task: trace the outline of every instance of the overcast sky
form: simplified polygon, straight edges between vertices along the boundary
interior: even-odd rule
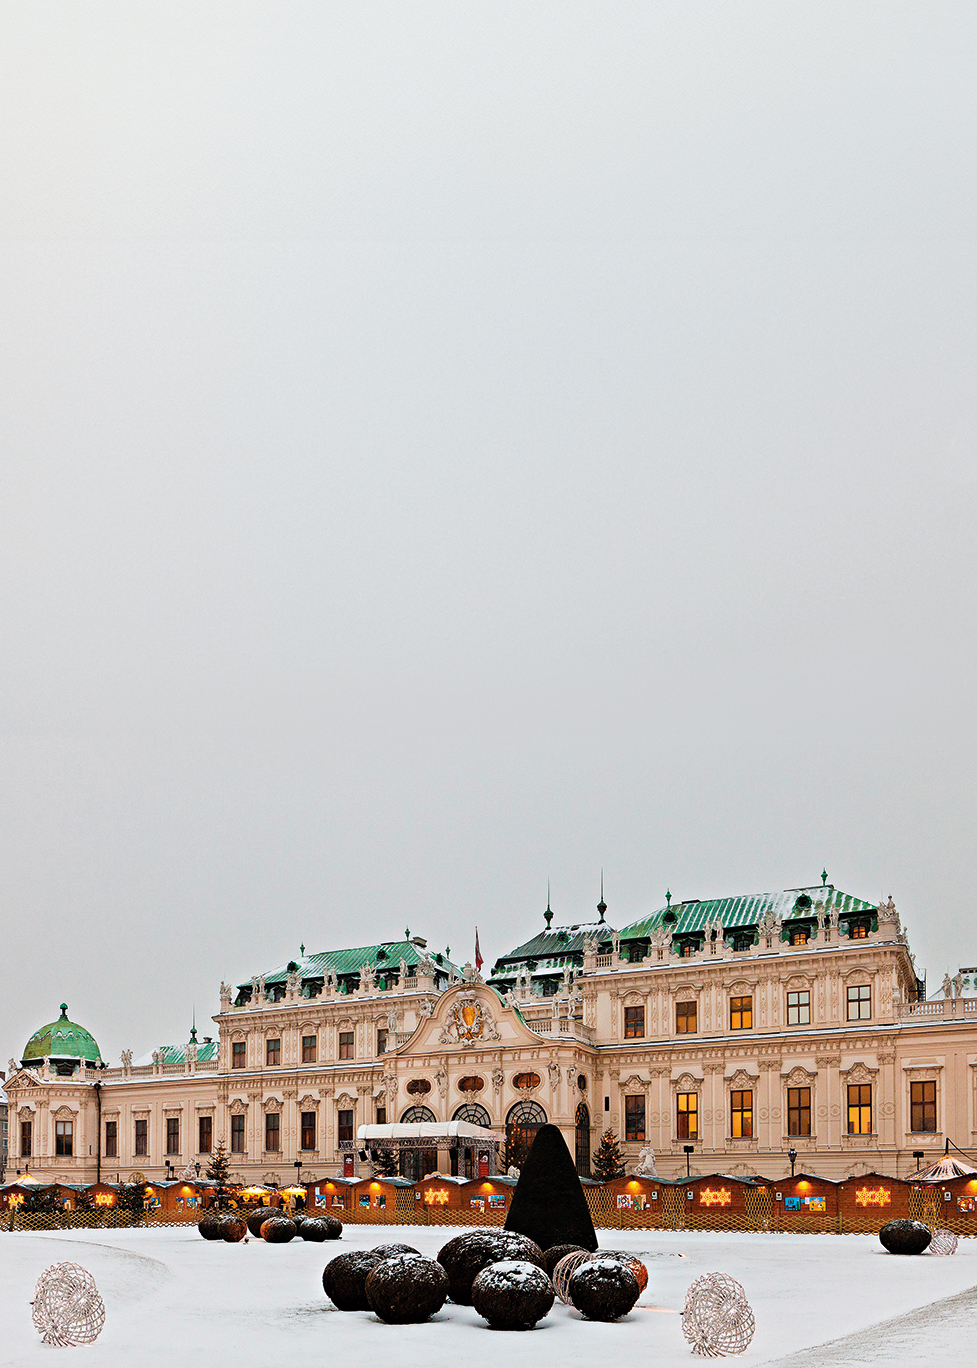
[[[0,5],[0,184],[3,198],[0,591],[0,891],[5,925],[2,1061],[66,1001],[109,1056],[186,1039],[193,1007],[206,1032],[222,976],[235,982],[309,951],[421,933],[463,962],[478,926],[488,962],[541,926],[549,878],[557,922],[592,916],[603,865],[609,921],[621,926],[673,898],[721,896],[830,881],[863,898],[893,894],[932,990],[946,969],[977,962],[974,925],[977,222],[974,145],[977,13],[971,3],[438,3],[7,0]]]

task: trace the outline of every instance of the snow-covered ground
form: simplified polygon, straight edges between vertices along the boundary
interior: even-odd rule
[[[432,1255],[457,1231],[443,1228],[347,1226],[341,1243],[267,1245],[258,1239],[237,1245],[203,1241],[194,1229],[0,1233],[0,1277],[4,1365],[48,1363],[58,1351],[43,1345],[33,1328],[29,1305],[37,1276],[51,1263],[71,1259],[92,1271],[107,1305],[106,1327],[93,1349],[68,1351],[104,1368],[215,1368],[235,1363],[268,1365],[329,1362],[383,1368],[447,1368],[498,1353],[508,1368],[653,1362],[656,1367],[694,1361],[681,1331],[679,1314],[688,1285],[705,1271],[725,1271],[741,1281],[756,1314],[757,1334],[742,1363],[773,1364],[789,1356],[793,1368],[825,1364],[970,1362],[977,1339],[977,1274],[977,1240],[962,1240],[954,1257],[898,1257],[885,1254],[876,1237],[658,1232],[600,1232],[602,1247],[630,1249],[647,1261],[650,1283],[630,1317],[612,1326],[587,1322],[560,1304],[530,1333],[491,1331],[472,1309],[447,1304],[434,1320],[417,1326],[385,1326],[369,1313],[340,1313],[325,1299],[320,1280],[325,1262],[342,1252],[397,1240]],[[875,1333],[871,1327],[928,1307]],[[814,1353],[798,1352],[842,1340]]]

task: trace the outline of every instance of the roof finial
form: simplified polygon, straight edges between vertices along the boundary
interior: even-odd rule
[[[544,918],[547,930],[550,928],[553,915],[551,908],[551,894],[550,881],[548,878],[547,885],[547,905],[544,914]]]
[[[670,891],[668,888],[666,891],[666,901],[667,907],[670,907],[671,895]]]
[[[300,945],[300,954],[303,958],[305,955],[305,947],[304,943]]]
[[[60,1004],[61,1019],[67,1019],[67,1004],[65,1003]]]
[[[597,907],[599,915],[599,923],[604,923],[604,915],[607,909],[607,906],[604,899],[603,878],[603,869],[601,866],[600,879],[600,900]]]
[[[409,942],[410,940],[410,930],[408,925],[405,929],[405,940]]]
[[[828,874],[825,867],[822,871],[822,887],[826,886]]]

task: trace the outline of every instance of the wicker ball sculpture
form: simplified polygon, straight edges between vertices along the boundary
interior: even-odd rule
[[[741,1354],[750,1346],[755,1330],[754,1316],[741,1284],[726,1274],[712,1273],[699,1278],[689,1287],[682,1316],[682,1330],[696,1355],[713,1358]]]
[[[545,1269],[543,1251],[527,1237],[512,1230],[475,1228],[449,1241],[438,1253],[437,1258],[448,1274],[451,1300],[457,1304],[472,1305],[471,1290],[475,1278],[486,1266],[505,1260],[523,1260]]]
[[[92,1275],[77,1263],[65,1262],[52,1265],[42,1273],[35,1287],[32,1316],[34,1324],[46,1344],[67,1347],[92,1343],[104,1327],[105,1307]]]
[[[590,1320],[605,1322],[615,1321],[631,1311],[639,1296],[639,1288],[636,1276],[619,1258],[597,1254],[576,1266],[570,1278],[569,1292],[574,1308]]]
[[[882,1226],[879,1232],[880,1241],[889,1253],[900,1255],[919,1255],[931,1244],[932,1234],[930,1227],[921,1222],[910,1220],[895,1220]]]
[[[483,1268],[474,1279],[471,1290],[472,1306],[494,1329],[529,1330],[551,1310],[555,1299],[552,1284],[545,1271],[534,1264],[521,1260],[504,1260]]]
[[[930,1254],[944,1256],[952,1255],[957,1251],[958,1239],[955,1233],[947,1229],[933,1229],[932,1238],[927,1250]]]
[[[575,1252],[582,1251],[583,1247],[575,1244],[561,1244],[550,1248],[544,1251],[544,1260],[547,1273],[552,1277],[558,1264],[567,1254]]]
[[[634,1255],[626,1251],[615,1250],[606,1252],[607,1255],[618,1259],[630,1269],[637,1279],[639,1286],[639,1294],[644,1291],[648,1284],[648,1271],[643,1262]],[[603,1255],[606,1251],[597,1251],[598,1255]]]
[[[365,1282],[365,1294],[371,1308],[378,1318],[389,1324],[415,1323],[424,1321],[441,1309],[448,1295],[448,1277],[441,1265],[432,1259],[418,1254],[397,1254],[376,1264],[368,1273]]]
[[[260,1233],[263,1240],[268,1243],[283,1243],[292,1240],[296,1234],[296,1230],[292,1221],[286,1217],[269,1218],[262,1224]]]
[[[593,1254],[588,1251],[576,1251],[564,1256],[556,1266],[552,1275],[555,1291],[560,1300],[572,1308],[573,1303],[570,1297],[569,1286],[570,1280],[577,1267],[582,1263],[593,1258]]]

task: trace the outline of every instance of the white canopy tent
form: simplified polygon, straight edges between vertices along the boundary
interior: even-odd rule
[[[416,1139],[428,1141],[455,1138],[463,1138],[489,1143],[501,1144],[504,1139],[504,1133],[463,1121],[445,1122],[397,1123],[362,1125],[357,1129],[357,1143],[364,1146],[380,1144],[385,1141]]]
[[[460,1170],[459,1160],[462,1153],[467,1155],[464,1165],[466,1169],[482,1167],[483,1174],[496,1172],[498,1152],[506,1139],[504,1133],[464,1121],[432,1122],[366,1124],[358,1127],[355,1141],[342,1141],[339,1147],[346,1151],[359,1151],[362,1160],[370,1159],[372,1168],[375,1154],[379,1149],[396,1151],[401,1174],[415,1180],[423,1175],[425,1170],[441,1169],[441,1155],[447,1153],[445,1157],[452,1171]]]

